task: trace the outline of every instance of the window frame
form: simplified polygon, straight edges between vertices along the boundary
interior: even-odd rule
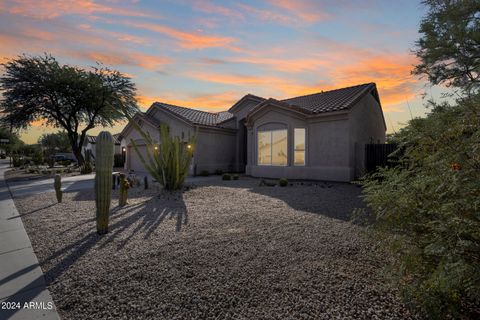
[[[289,166],[289,158],[288,154],[289,146],[289,132],[288,127],[286,128],[276,129],[262,130],[258,130],[257,128],[256,141],[256,150],[257,156],[256,158],[257,162],[257,166],[283,167],[285,167]],[[273,148],[273,132],[277,132],[280,131],[285,131],[286,133],[286,150],[287,160],[285,164],[281,165],[273,164],[273,156],[272,152]],[[270,164],[260,163],[259,140],[259,133],[264,133],[266,132],[270,133]]]
[[[292,160],[293,166],[299,167],[306,166],[307,160],[307,128],[305,127],[294,127],[293,130],[293,152],[292,154],[293,158]],[[304,149],[296,149],[295,132],[296,129],[303,129],[304,131]],[[298,151],[303,151],[304,155],[304,159],[303,164],[296,164],[295,161],[295,153]]]

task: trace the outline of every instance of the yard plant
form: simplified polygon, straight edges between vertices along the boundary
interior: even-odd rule
[[[111,202],[112,182],[112,173],[114,148],[113,137],[108,131],[103,131],[97,136],[96,143],[96,153],[97,157],[96,162],[95,185],[96,216],[97,226],[97,233],[101,235],[108,232],[109,211]]]
[[[399,146],[396,156],[399,160],[396,167],[381,169],[363,181],[365,199],[375,214],[376,222],[370,230],[388,244],[392,252],[393,279],[400,285],[406,304],[431,319],[467,319],[480,318],[480,95],[479,19],[480,3],[475,0],[425,0],[428,11],[420,26],[421,37],[417,42],[416,54],[420,62],[412,72],[418,75],[426,76],[432,85],[443,84],[451,88],[457,98],[455,102],[445,103],[428,102],[431,111],[426,118],[412,119],[406,127],[392,137]]]
[[[393,267],[395,279],[402,285],[404,297],[409,305],[434,319],[442,319],[448,316],[461,318],[480,317],[480,125],[480,96],[470,99],[465,99],[453,107],[446,104],[435,105],[429,117],[422,119],[415,119],[395,137],[403,153],[398,167],[382,169],[364,181],[364,193],[366,201],[376,214],[375,234],[391,244],[390,248],[395,258]]]
[[[28,128],[35,120],[40,120],[47,124],[65,131],[72,150],[80,166],[84,163],[82,150],[88,131],[98,126],[104,127],[113,125],[125,119],[123,111],[133,114],[138,111],[136,100],[136,88],[130,78],[117,71],[101,66],[88,69],[84,69],[74,66],[60,64],[53,56],[46,54],[42,56],[32,56],[22,55],[9,60],[2,65],[3,73],[0,77],[0,88],[3,98],[0,107],[0,123],[6,127],[21,128]]]
[[[193,151],[195,147],[195,142],[196,138],[192,137],[185,141],[177,137],[171,136],[167,125],[161,124],[159,128],[160,138],[160,145],[153,139],[148,132],[143,131],[136,121],[129,116],[128,113],[125,113],[135,128],[142,136],[146,144],[146,155],[142,154],[134,140],[130,140],[139,158],[146,169],[154,179],[160,183],[165,190],[177,190],[182,188],[190,166],[193,155]]]

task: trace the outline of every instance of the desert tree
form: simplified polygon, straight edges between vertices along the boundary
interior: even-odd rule
[[[476,0],[424,0],[423,4],[427,6],[428,10],[421,22],[419,31],[421,36],[416,43],[415,54],[419,59],[419,63],[412,72],[417,75],[426,76],[432,85],[444,84],[460,90],[467,93],[478,92],[480,84],[480,1]]]
[[[60,64],[53,56],[46,54],[42,56],[31,56],[23,55],[12,59],[3,64],[4,72],[0,77],[0,88],[3,97],[0,101],[1,122],[6,125],[11,125],[15,128],[26,128],[36,121],[41,121],[50,126],[62,129],[66,132],[72,151],[81,166],[84,162],[84,158],[81,152],[88,131],[98,126],[107,127],[126,119],[124,112],[133,115],[138,109],[136,102],[136,87],[130,78],[115,70],[110,69],[101,65],[89,69],[85,69],[75,66]]]

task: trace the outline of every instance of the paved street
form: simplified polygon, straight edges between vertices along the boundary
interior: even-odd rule
[[[4,173],[8,168],[8,161],[0,159],[0,319],[4,320],[11,319],[27,320],[32,319],[59,319],[49,292],[46,288],[43,274],[21,219],[12,199],[4,179]]]

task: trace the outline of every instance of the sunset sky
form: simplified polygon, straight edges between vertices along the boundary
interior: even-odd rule
[[[138,87],[139,102],[142,108],[148,108],[154,100],[211,111],[224,111],[244,95],[250,93],[264,97],[285,98],[368,82],[376,82],[384,111],[389,132],[397,130],[411,117],[407,102],[408,100],[413,117],[425,114],[423,95],[439,98],[439,89],[424,88],[426,83],[409,74],[416,60],[411,52],[418,37],[419,21],[426,11],[418,1],[372,0],[357,1],[335,0],[289,0],[249,1],[175,0],[169,1],[129,0],[79,1],[1,0],[0,5],[0,60],[4,61],[21,53],[34,55],[50,52],[62,62],[88,67],[99,61],[131,76]],[[35,142],[41,133],[57,130],[36,126],[22,133],[22,138],[29,143]],[[114,133],[119,132],[123,126],[119,125],[110,130]]]

